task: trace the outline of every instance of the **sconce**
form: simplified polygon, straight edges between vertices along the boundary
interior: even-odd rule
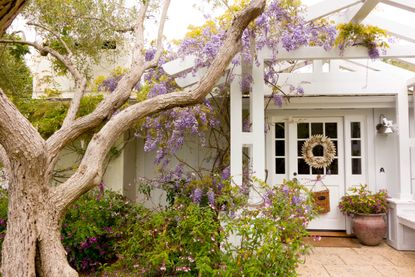
[[[385,116],[386,115],[381,114],[379,119],[380,123],[376,125],[376,129],[379,134],[390,134],[394,133],[393,122],[392,120],[388,120]]]

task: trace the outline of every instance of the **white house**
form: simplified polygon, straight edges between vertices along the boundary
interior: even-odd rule
[[[337,207],[339,201],[349,188],[361,184],[368,184],[371,190],[387,189],[391,196],[390,203],[388,243],[399,250],[415,250],[415,73],[384,62],[383,58],[398,59],[415,66],[415,27],[376,16],[370,13],[382,2],[392,8],[415,13],[415,0],[325,0],[308,8],[308,19],[312,20],[328,16],[338,22],[362,22],[386,29],[393,36],[408,42],[394,45],[376,61],[369,60],[366,48],[357,47],[349,48],[342,53],[337,49],[327,51],[318,47],[304,47],[291,52],[279,49],[277,57],[281,62],[281,70],[291,65],[288,61],[303,61],[304,67],[291,73],[281,73],[278,83],[283,89],[290,85],[301,85],[306,93],[301,97],[294,97],[281,107],[271,106],[264,112],[266,97],[271,96],[271,88],[264,83],[264,64],[273,56],[268,48],[258,53],[259,65],[252,66],[253,87],[249,97],[243,96],[240,88],[241,68],[234,69],[235,77],[231,85],[231,173],[235,183],[240,183],[242,178],[242,150],[248,147],[255,176],[272,184],[279,184],[285,179],[297,178],[301,182],[311,187],[318,174],[324,176],[323,181],[330,191],[331,211],[310,223],[309,228],[323,230],[349,230],[348,222]],[[127,149],[109,167],[111,174],[107,174],[108,183],[133,198],[137,198],[133,180],[139,176],[151,177],[154,173],[152,153],[143,153],[142,140],[137,140],[127,145]],[[305,140],[316,134],[321,134],[330,138],[336,146],[336,155],[330,167],[319,170],[310,168],[301,156],[301,147]],[[168,74],[175,76],[194,67],[192,56],[165,64],[164,69]],[[195,163],[203,162],[203,149],[185,148],[190,160]],[[176,78],[177,83],[184,88],[195,84],[198,80],[198,74]],[[242,126],[242,109],[249,110],[252,127],[250,132],[244,132]],[[391,120],[393,129],[379,133],[376,127],[380,124],[389,126]],[[253,204],[262,200],[258,195],[252,191],[250,198]],[[266,124],[270,126],[270,132],[263,131]]]
[[[310,223],[309,229],[338,230],[348,229],[348,222],[336,206],[349,187],[367,183],[372,190],[387,189],[391,197],[390,204],[388,242],[397,249],[415,249],[415,119],[414,101],[415,73],[383,62],[382,58],[400,59],[414,65],[415,50],[414,44],[403,46],[394,45],[376,61],[368,60],[367,48],[351,48],[341,53],[336,49],[328,51],[318,47],[304,47],[291,52],[280,49],[276,57],[282,61],[307,61],[313,64],[308,73],[303,70],[280,74],[278,84],[283,87],[289,85],[302,85],[305,92],[303,97],[291,98],[290,103],[284,103],[282,107],[271,107],[264,113],[264,97],[271,96],[271,88],[264,83],[263,72],[264,63],[273,58],[271,51],[266,49],[257,54],[260,66],[252,65],[253,87],[249,97],[243,97],[240,87],[241,68],[234,70],[235,77],[231,85],[231,173],[236,183],[240,183],[242,176],[242,148],[249,148],[253,171],[256,177],[263,179],[268,175],[268,183],[277,184],[286,179],[296,178],[311,187],[318,175],[324,175],[323,181],[330,191],[331,211]],[[308,19],[312,20],[327,16],[339,22],[363,22],[385,28],[391,35],[411,43],[415,42],[415,29],[407,25],[369,15],[379,2],[415,13],[415,2],[406,0],[364,1],[343,0],[339,1],[326,0],[308,8]],[[333,163],[325,169],[313,169],[305,163],[301,153],[301,147],[305,140],[316,133],[330,137],[338,150]],[[182,60],[176,60],[164,66],[165,71],[174,76],[193,67],[193,56]],[[177,83],[183,87],[190,86],[197,82],[199,76],[190,74],[186,77],[177,78]],[[250,132],[244,132],[242,126],[242,109],[249,110],[252,127]],[[393,133],[378,132],[376,127],[391,123],[395,123]],[[262,201],[258,195],[252,191],[250,198],[253,203]],[[265,122],[271,127],[270,132],[264,133]]]

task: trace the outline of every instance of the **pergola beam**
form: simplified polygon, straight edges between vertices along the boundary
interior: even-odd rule
[[[415,1],[411,0],[382,0],[383,3],[399,8],[412,12],[415,12]]]
[[[350,7],[357,4],[362,3],[362,0],[335,0],[337,1],[330,0],[326,0],[309,7],[306,15],[305,18],[307,21],[312,21],[326,16]]]
[[[353,17],[352,16],[351,22],[355,23],[359,23],[363,21],[376,6],[380,1],[381,0],[366,0],[359,10],[356,13]]]
[[[401,76],[392,74],[372,71],[368,71],[366,75],[359,72],[316,73],[280,73],[277,85],[279,85],[283,91],[290,94],[290,86],[302,86],[307,96],[314,95],[393,95],[397,93],[396,89],[396,85],[404,82]],[[265,95],[272,95],[272,88],[267,86],[265,89]]]
[[[398,38],[400,38],[415,43],[415,29],[411,26],[395,22],[381,17],[375,16],[369,16],[365,21],[365,23],[383,28],[390,34]]]
[[[300,47],[299,49],[292,51],[287,51],[284,49],[280,49],[275,57],[273,57],[273,50],[269,49],[263,49],[263,55],[266,59],[289,60],[303,60],[326,59],[368,59],[368,49],[365,47],[359,46],[361,47],[354,47],[346,48],[342,53],[337,47],[327,51],[320,47]],[[380,53],[380,58],[415,58],[415,51],[414,47],[410,46],[393,46],[385,52],[387,53]]]

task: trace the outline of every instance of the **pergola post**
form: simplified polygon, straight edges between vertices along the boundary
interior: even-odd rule
[[[411,193],[411,171],[410,150],[409,117],[409,109],[407,87],[406,85],[401,88],[399,92],[396,96],[396,116],[398,127],[398,141],[399,171],[398,173],[399,177],[399,182],[400,188],[399,193],[400,199],[404,200],[408,200],[412,198]]]
[[[242,77],[242,70],[240,65],[233,70],[234,78],[231,84],[230,96],[231,118],[231,159],[230,164],[233,181],[236,185],[241,185],[243,180],[243,148],[248,146],[250,158],[250,168],[252,175],[261,180],[265,180],[265,133],[264,126],[265,122],[264,115],[264,89],[265,85],[263,76],[264,72],[264,61],[260,54],[257,58],[258,59],[252,67],[252,89],[249,100],[250,113],[250,117],[252,125],[251,131],[245,133],[242,129],[243,116],[242,111],[243,110],[241,85]],[[256,204],[262,202],[262,198],[260,194],[260,187],[252,187],[249,198],[251,204]]]
[[[242,151],[243,147],[242,140],[242,96],[241,85],[242,71],[241,66],[237,65],[233,70],[234,77],[231,83],[230,88],[230,142],[230,170],[233,182],[237,185],[241,186],[242,182],[242,176],[243,172],[242,163]]]

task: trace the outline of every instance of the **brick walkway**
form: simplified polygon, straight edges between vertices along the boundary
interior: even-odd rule
[[[299,276],[306,277],[376,277],[381,276],[393,277],[397,276],[402,277],[415,277],[415,252],[403,251],[397,251],[383,242],[380,246],[372,247],[363,246],[362,248],[317,247],[313,248],[311,253],[306,258],[306,262],[298,268]]]

